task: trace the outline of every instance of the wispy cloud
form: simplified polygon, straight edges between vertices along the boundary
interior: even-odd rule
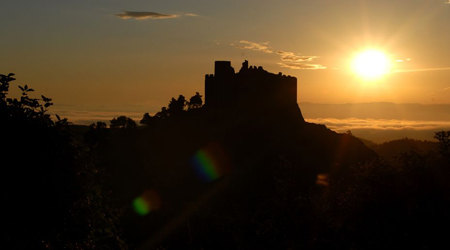
[[[442,92],[445,91],[450,90],[450,87],[447,87],[443,89],[438,92]]]
[[[277,51],[277,55],[278,53],[281,57],[281,60],[287,62],[310,62],[314,59],[318,57],[316,56],[307,56],[295,55],[293,52]]]
[[[284,68],[295,69],[326,69],[326,67],[320,64],[311,63],[315,59],[319,56],[312,56],[296,55],[295,53],[278,50],[275,54],[279,55],[282,62],[280,62],[277,64]],[[233,47],[241,49],[247,49],[252,50],[259,51],[270,54],[274,53],[268,45],[268,42],[262,43],[257,43],[245,40],[241,40],[238,44],[231,44]]]
[[[413,59],[407,58],[405,59],[398,59],[394,60],[397,62],[401,62],[410,61]]]
[[[296,55],[295,53],[282,51],[277,51],[277,54],[280,55],[282,62],[281,62],[277,64],[284,68],[295,69],[326,69],[326,67],[322,65],[318,64],[316,64],[310,63],[315,59],[319,57],[317,56],[310,56]]]
[[[339,132],[344,132],[350,130],[366,129],[383,130],[430,130],[446,128],[450,128],[450,121],[421,121],[407,120],[385,119],[371,119],[349,118],[344,119],[328,118],[317,118],[315,119],[305,119],[309,122],[326,125],[330,129]]]
[[[155,19],[170,19],[177,18],[180,16],[176,14],[165,14],[153,12],[130,11],[123,11],[123,13],[116,14],[116,16],[122,19],[134,19],[138,20]],[[190,13],[192,15],[196,15],[191,13]]]
[[[236,44],[230,44],[233,46],[240,49],[246,49],[264,52],[265,53],[273,53],[273,52],[269,47],[267,42],[265,43],[257,43],[249,41],[243,40],[239,41],[239,44],[235,45]]]
[[[446,88],[439,90],[430,94],[429,95],[429,96],[433,96],[439,93],[444,92],[448,90],[450,90],[450,87],[446,87]]]
[[[326,67],[322,65],[318,64],[301,63],[295,62],[281,62],[277,64],[284,68],[295,69],[302,69],[304,70],[311,69],[315,70],[320,69],[326,69]]]
[[[185,16],[192,17],[198,17],[200,16],[194,13],[186,13]]]
[[[414,72],[427,71],[437,71],[446,70],[450,70],[450,67],[445,67],[443,68],[431,68],[415,69],[398,70],[395,70],[392,72],[397,73]]]

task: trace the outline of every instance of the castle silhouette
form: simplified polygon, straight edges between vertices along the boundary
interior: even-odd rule
[[[215,61],[215,70],[214,74],[207,74],[205,77],[205,107],[217,111],[223,111],[238,110],[245,113],[278,112],[290,111],[294,110],[299,118],[304,121],[297,103],[297,77],[283,75],[282,73],[274,74],[263,69],[263,67],[249,66],[248,62],[246,59],[242,64],[241,68],[237,74],[229,61]]]

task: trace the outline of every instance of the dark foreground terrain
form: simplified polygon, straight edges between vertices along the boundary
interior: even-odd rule
[[[449,155],[449,132],[435,133],[439,143],[424,148],[396,146],[368,146],[350,133],[338,134],[321,125],[304,122],[297,106],[272,112],[228,110],[220,111],[197,106],[176,106],[176,99],[154,117],[144,116],[143,125],[138,127],[131,119],[114,118],[109,128],[103,123],[92,124],[89,128],[70,126],[66,119],[51,120],[46,113],[51,104],[50,98],[35,99],[28,96],[29,88],[25,85],[21,99],[8,99],[7,94],[13,75],[1,75],[0,109],[2,140],[2,197],[5,204],[3,244],[8,249],[289,249],[378,249],[382,248],[435,249],[446,240],[450,218]]]

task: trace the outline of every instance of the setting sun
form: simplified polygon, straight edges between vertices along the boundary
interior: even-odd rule
[[[356,55],[353,61],[352,67],[355,72],[360,76],[366,79],[372,79],[377,78],[387,73],[390,67],[389,59],[383,52],[375,50],[366,50]]]

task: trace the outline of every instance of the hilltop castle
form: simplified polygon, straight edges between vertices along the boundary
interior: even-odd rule
[[[248,61],[244,61],[240,70],[237,74],[229,61],[215,61],[215,73],[205,75],[205,106],[211,109],[218,110],[227,110],[231,109],[245,111],[255,111],[257,110],[267,112],[274,111],[298,109],[297,98],[297,78],[284,75],[281,72],[277,74],[270,73],[261,67],[249,66]]]

